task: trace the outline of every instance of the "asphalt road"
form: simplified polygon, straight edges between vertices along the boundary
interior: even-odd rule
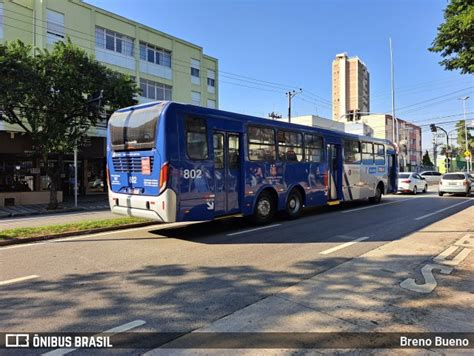
[[[433,193],[414,196],[407,195],[387,196],[379,206],[361,202],[309,210],[298,220],[277,219],[273,224],[261,227],[252,226],[243,218],[232,218],[208,223],[163,225],[0,248],[0,330],[20,332],[100,332],[139,320],[133,331],[188,332],[201,327],[287,287],[331,268],[473,205],[474,198],[447,196],[441,198]]]

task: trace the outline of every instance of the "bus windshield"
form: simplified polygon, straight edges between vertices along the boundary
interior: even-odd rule
[[[152,106],[147,108],[131,110],[122,112],[115,112],[111,117],[109,122],[111,145],[114,150],[139,149],[150,149],[155,147],[155,142],[156,130],[160,113],[162,109],[162,106]]]

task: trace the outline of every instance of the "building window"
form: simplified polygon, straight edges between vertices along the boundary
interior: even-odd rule
[[[186,126],[186,136],[187,154],[190,159],[197,160],[204,160],[208,158],[207,128],[206,123],[204,119],[196,118],[187,118],[185,126]]]
[[[274,161],[276,157],[276,152],[274,130],[269,128],[265,128],[253,126],[248,126],[248,134],[249,160],[254,161]]]
[[[195,59],[191,59],[191,80],[193,84],[200,85],[200,61]]]
[[[208,70],[207,75],[207,88],[208,92],[213,93],[215,92],[215,71],[211,70]]]
[[[278,140],[278,145],[279,159],[283,161],[295,162],[299,162],[303,160],[303,141],[302,134],[294,132],[278,130],[277,134]]]
[[[2,38],[4,37],[3,30],[4,17],[3,16],[3,3],[0,3],[0,38]]]
[[[144,42],[140,42],[140,59],[146,61],[153,63],[171,68],[171,52],[167,50],[160,48]]]
[[[360,145],[358,141],[352,141],[346,140],[344,143],[344,163],[355,164],[360,164],[361,158],[360,149]]]
[[[207,101],[207,107],[212,108],[216,108],[216,101],[217,100],[209,99]]]
[[[47,38],[48,44],[52,44],[56,42],[64,40],[65,35],[64,26],[64,14],[47,9]]]
[[[198,92],[192,91],[192,104],[200,106],[201,104],[201,94]]]
[[[144,79],[140,79],[140,88],[142,92],[142,96],[149,99],[158,100],[164,100],[168,101],[172,100],[172,88],[171,86]]]
[[[309,134],[305,134],[305,162],[314,162],[318,163],[322,161],[323,145],[323,141],[322,137],[315,135]]]
[[[134,39],[119,33],[105,29],[100,27],[96,27],[96,47],[102,48],[119,53],[124,55],[133,57]]]

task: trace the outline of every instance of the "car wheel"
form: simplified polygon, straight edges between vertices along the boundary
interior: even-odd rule
[[[302,211],[303,205],[303,200],[301,194],[297,189],[293,189],[288,197],[286,207],[286,213],[289,218],[294,219],[300,216]]]
[[[439,197],[440,196],[443,196],[444,194],[444,192],[440,192],[442,191],[438,192]]]
[[[417,186],[414,186],[413,191],[413,195],[416,195],[417,193]]]
[[[428,189],[428,185],[425,185],[424,188],[423,193],[427,193]]]
[[[269,223],[273,218],[275,214],[276,208],[276,204],[272,195],[267,191],[263,191],[259,196],[255,206],[255,210],[253,216],[253,221],[258,224],[262,224]]]

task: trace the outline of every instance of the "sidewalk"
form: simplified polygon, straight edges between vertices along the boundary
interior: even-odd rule
[[[474,270],[474,206],[457,214],[433,224],[402,239],[384,245],[350,261],[263,299],[219,320],[195,332],[387,332],[474,332],[474,311],[472,307],[474,288],[473,274]],[[191,350],[199,354],[219,353],[217,349],[209,350]],[[432,353],[432,348],[413,350]],[[147,354],[157,354],[162,350],[156,349]],[[235,349],[225,352],[234,355]],[[435,353],[443,351],[437,348]]]
[[[3,218],[44,214],[73,211],[96,211],[109,209],[109,204],[107,198],[107,194],[99,194],[101,195],[84,196],[78,197],[78,207],[74,208],[74,200],[70,198],[66,198],[64,202],[60,204],[59,209],[53,211],[47,210],[47,204],[22,205],[5,207],[0,207],[0,219]]]

